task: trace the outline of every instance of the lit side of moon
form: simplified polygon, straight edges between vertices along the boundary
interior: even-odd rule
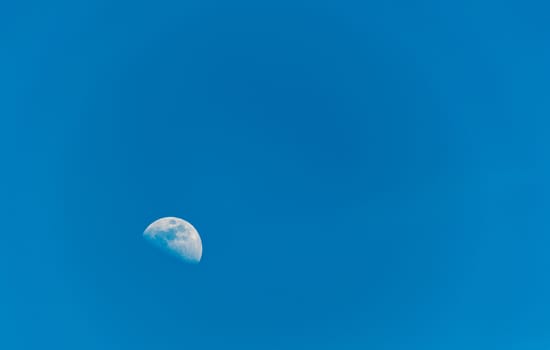
[[[199,263],[202,256],[202,242],[198,232],[190,223],[182,219],[174,217],[164,217],[153,222],[147,227],[143,234],[144,238],[160,248],[166,250],[187,262],[192,263]]]

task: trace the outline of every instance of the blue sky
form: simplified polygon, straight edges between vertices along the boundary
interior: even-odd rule
[[[48,1],[22,1],[0,5],[0,147],[2,156],[1,193],[4,223],[0,259],[0,349],[467,349],[547,349],[550,345],[549,259],[550,160],[550,56],[548,6],[542,2],[468,1],[452,4],[430,1],[351,2],[345,1],[204,1]],[[162,216],[178,216],[190,221],[200,231],[204,248],[201,264],[187,265],[150,246],[141,236],[148,224]]]

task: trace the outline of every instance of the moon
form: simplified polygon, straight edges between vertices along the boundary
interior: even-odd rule
[[[155,221],[148,226],[143,233],[144,238],[158,247],[169,252],[187,262],[196,264],[200,262],[202,255],[202,242],[198,231],[188,222],[182,219],[175,217],[164,217]]]

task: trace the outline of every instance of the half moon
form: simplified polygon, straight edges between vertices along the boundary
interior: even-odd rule
[[[163,249],[180,258],[187,262],[194,263],[199,263],[202,256],[202,242],[198,232],[190,223],[182,219],[175,217],[165,217],[155,221],[148,226],[143,233],[143,237],[158,247]]]

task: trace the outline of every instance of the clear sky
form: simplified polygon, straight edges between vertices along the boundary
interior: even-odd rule
[[[542,1],[338,1],[334,0],[212,1],[4,1],[0,6],[0,193],[3,224],[0,248],[0,349],[18,349],[132,349],[362,349],[496,349],[547,350],[550,346],[550,97],[550,7]],[[148,224],[164,215],[188,219],[201,234],[204,248],[201,264],[188,265],[149,245],[141,235]]]

